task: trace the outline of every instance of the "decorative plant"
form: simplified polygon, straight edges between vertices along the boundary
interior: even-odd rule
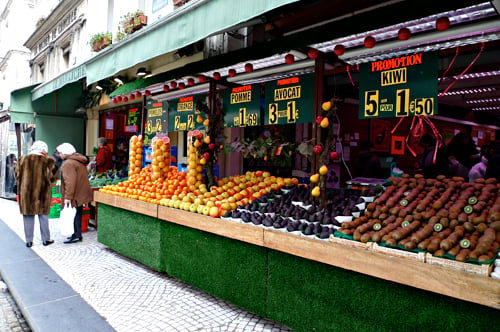
[[[90,44],[91,44],[94,51],[98,51],[103,49],[108,46],[112,43],[112,36],[111,32],[104,32],[93,34],[90,40]]]
[[[125,34],[130,34],[139,29],[143,26],[147,24],[147,18],[142,10],[137,10],[134,12],[130,12],[123,16],[121,18],[120,24],[122,29]]]
[[[296,147],[295,143],[290,143],[282,134],[278,126],[264,126],[264,129],[260,135],[255,139],[245,138],[237,139],[229,145],[229,150],[242,153],[244,158],[261,158],[267,161],[277,164],[281,167],[291,167]]]

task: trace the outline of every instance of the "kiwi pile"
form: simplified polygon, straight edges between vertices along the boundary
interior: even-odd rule
[[[411,250],[428,252],[438,257],[445,257],[464,262],[488,263],[495,258],[498,252],[500,240],[500,184],[494,179],[479,179],[472,183],[465,182],[461,177],[447,178],[441,175],[433,179],[426,179],[417,173],[414,177],[405,174],[400,178],[390,178],[392,185],[388,186],[384,193],[367,205],[363,215],[349,222],[345,222],[338,231],[358,241],[365,242],[373,241],[381,244]]]

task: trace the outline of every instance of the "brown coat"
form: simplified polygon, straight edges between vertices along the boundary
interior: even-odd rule
[[[20,213],[23,215],[48,215],[50,212],[50,207],[52,199],[52,194],[51,183],[57,180],[57,175],[58,169],[55,160],[51,157],[45,155],[33,154],[22,155],[15,167],[15,176],[17,180]]]
[[[72,207],[81,206],[88,203],[93,200],[93,196],[88,177],[86,165],[88,159],[84,156],[78,153],[74,153],[74,154],[66,156],[61,168],[61,200],[64,206],[64,200],[67,199],[72,200]]]

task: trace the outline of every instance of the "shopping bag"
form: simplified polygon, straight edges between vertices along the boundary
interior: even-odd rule
[[[72,205],[68,204],[64,207],[65,208],[61,210],[59,220],[59,231],[61,235],[67,237],[73,235],[74,231],[74,218],[76,214],[76,208],[70,206]]]

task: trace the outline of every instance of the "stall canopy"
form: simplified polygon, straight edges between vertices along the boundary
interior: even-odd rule
[[[176,50],[221,31],[240,24],[278,7],[298,1],[299,0],[263,0],[241,1],[236,2],[231,0],[200,0],[190,2],[155,24],[146,27],[147,33],[143,33],[129,42],[112,45],[112,50],[96,56],[88,61],[86,65],[87,73],[87,85],[112,76],[122,70],[128,69],[136,64]]]
[[[71,69],[67,71],[55,78],[34,88],[32,94],[32,100],[36,100],[46,95],[63,87],[68,84],[78,81],[86,76],[86,67],[84,63],[79,66]]]
[[[11,122],[16,123],[34,123],[34,111],[32,105],[32,97],[31,93],[34,87],[35,87],[41,84],[37,83],[15,90],[11,92],[10,111],[11,109]]]

